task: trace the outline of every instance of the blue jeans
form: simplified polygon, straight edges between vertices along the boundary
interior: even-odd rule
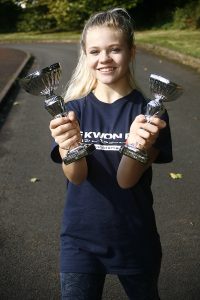
[[[105,278],[106,275],[102,274],[93,274],[71,273],[61,273],[61,288],[62,300],[101,300]],[[158,290],[157,286],[158,276],[143,274],[139,274],[135,275],[117,275],[126,293],[130,300],[159,300]]]

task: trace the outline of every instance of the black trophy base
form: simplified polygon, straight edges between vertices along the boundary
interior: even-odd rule
[[[73,162],[75,162],[86,156],[90,155],[96,148],[95,148],[94,144],[81,144],[81,145],[73,149],[68,151],[67,155],[63,159],[64,164],[68,165],[69,164]]]
[[[124,155],[136,160],[144,164],[146,164],[147,163],[149,158],[148,157],[147,153],[145,151],[138,149],[133,145],[123,145],[125,146],[121,147],[119,151]]]

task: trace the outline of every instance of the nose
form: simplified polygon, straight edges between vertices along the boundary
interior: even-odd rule
[[[107,51],[102,51],[100,54],[100,62],[103,62],[101,63],[106,62],[112,60],[112,59]]]

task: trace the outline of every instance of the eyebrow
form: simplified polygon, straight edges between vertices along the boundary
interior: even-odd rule
[[[119,45],[119,43],[115,43],[107,46],[109,47],[108,48],[114,47],[115,46],[119,46],[117,47],[122,46],[121,42]],[[89,49],[95,49],[100,48],[102,47],[98,46],[93,45],[95,46],[91,46],[87,49],[91,50]],[[107,47],[106,46],[106,48],[107,48]]]

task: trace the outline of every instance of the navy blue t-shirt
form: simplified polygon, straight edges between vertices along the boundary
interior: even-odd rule
[[[130,94],[110,104],[100,101],[91,93],[80,99],[71,101],[66,104],[68,110],[74,110],[79,121],[84,143],[95,143],[96,149],[87,159],[88,169],[88,178],[78,186],[67,180],[67,194],[63,217],[61,236],[61,272],[102,273],[133,274],[145,271],[152,271],[156,268],[161,256],[161,249],[159,236],[157,232],[153,207],[153,199],[151,190],[152,172],[151,167],[145,172],[139,181],[133,188],[125,189],[120,188],[116,179],[117,170],[121,157],[119,150],[127,138],[131,124],[137,115],[145,113],[146,102],[141,93],[134,89]],[[156,162],[161,163],[170,162],[172,158],[171,138],[167,112],[162,117],[168,124],[166,128],[162,129],[154,146],[159,149],[160,153]],[[61,162],[57,144],[55,144],[51,154],[52,159],[56,162]]]

